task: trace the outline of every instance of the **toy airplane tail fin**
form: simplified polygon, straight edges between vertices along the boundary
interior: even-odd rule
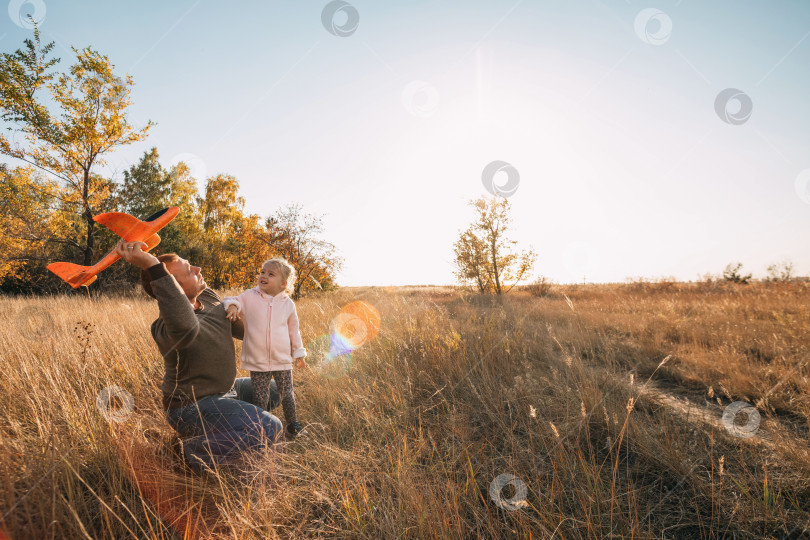
[[[75,289],[83,285],[89,285],[97,279],[97,275],[88,273],[91,267],[83,266],[66,262],[58,262],[47,265],[47,269],[54,273],[70,285]]]

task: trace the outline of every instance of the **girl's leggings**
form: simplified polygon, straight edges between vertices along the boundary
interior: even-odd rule
[[[272,379],[275,379],[280,396],[285,419],[287,426],[291,425],[297,421],[296,414],[296,407],[293,386],[292,370],[277,371],[264,372],[250,371],[253,393],[253,404],[267,411],[270,397],[270,384]]]

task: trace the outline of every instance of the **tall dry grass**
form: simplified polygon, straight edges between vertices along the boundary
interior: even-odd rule
[[[0,398],[0,529],[11,538],[286,538],[290,537],[435,538],[799,538],[810,525],[810,391],[806,359],[810,294],[802,284],[738,287],[675,284],[555,287],[540,299],[517,288],[504,298],[484,297],[451,288],[346,289],[298,302],[303,336],[313,349],[343,305],[359,298],[373,305],[383,316],[379,335],[354,353],[348,374],[327,378],[317,369],[295,371],[299,417],[310,425],[306,437],[251,456],[235,469],[199,477],[174,468],[166,449],[173,433],[162,417],[158,387],[164,366],[148,331],[157,305],[143,298],[0,298],[2,383]],[[756,404],[762,418],[758,433],[747,439],[688,417],[657,399],[665,391],[715,415],[734,400]],[[95,404],[99,391],[116,384],[134,396],[134,411],[121,424],[107,420]],[[504,474],[517,479],[492,496],[493,482]]]

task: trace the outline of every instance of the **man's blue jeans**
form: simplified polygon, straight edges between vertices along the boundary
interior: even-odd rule
[[[250,378],[236,378],[233,388],[228,393],[208,396],[186,406],[167,410],[165,414],[167,421],[183,441],[183,453],[188,465],[196,471],[202,471],[207,466],[212,468],[237,457],[243,451],[259,447],[266,442],[274,442],[282,431],[282,422],[270,413],[251,404],[252,396],[252,388]],[[270,390],[270,409],[275,408],[281,402],[274,380]]]

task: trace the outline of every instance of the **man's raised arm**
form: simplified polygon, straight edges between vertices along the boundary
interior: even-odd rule
[[[174,278],[167,270],[165,266],[153,255],[142,250],[140,246],[147,246],[142,242],[126,242],[122,241],[116,247],[116,253],[123,259],[149,273],[151,278],[152,291],[158,302],[160,317],[152,324],[152,333],[161,350],[180,348],[188,344],[196,337],[199,330],[199,322],[194,312],[192,305]]]

